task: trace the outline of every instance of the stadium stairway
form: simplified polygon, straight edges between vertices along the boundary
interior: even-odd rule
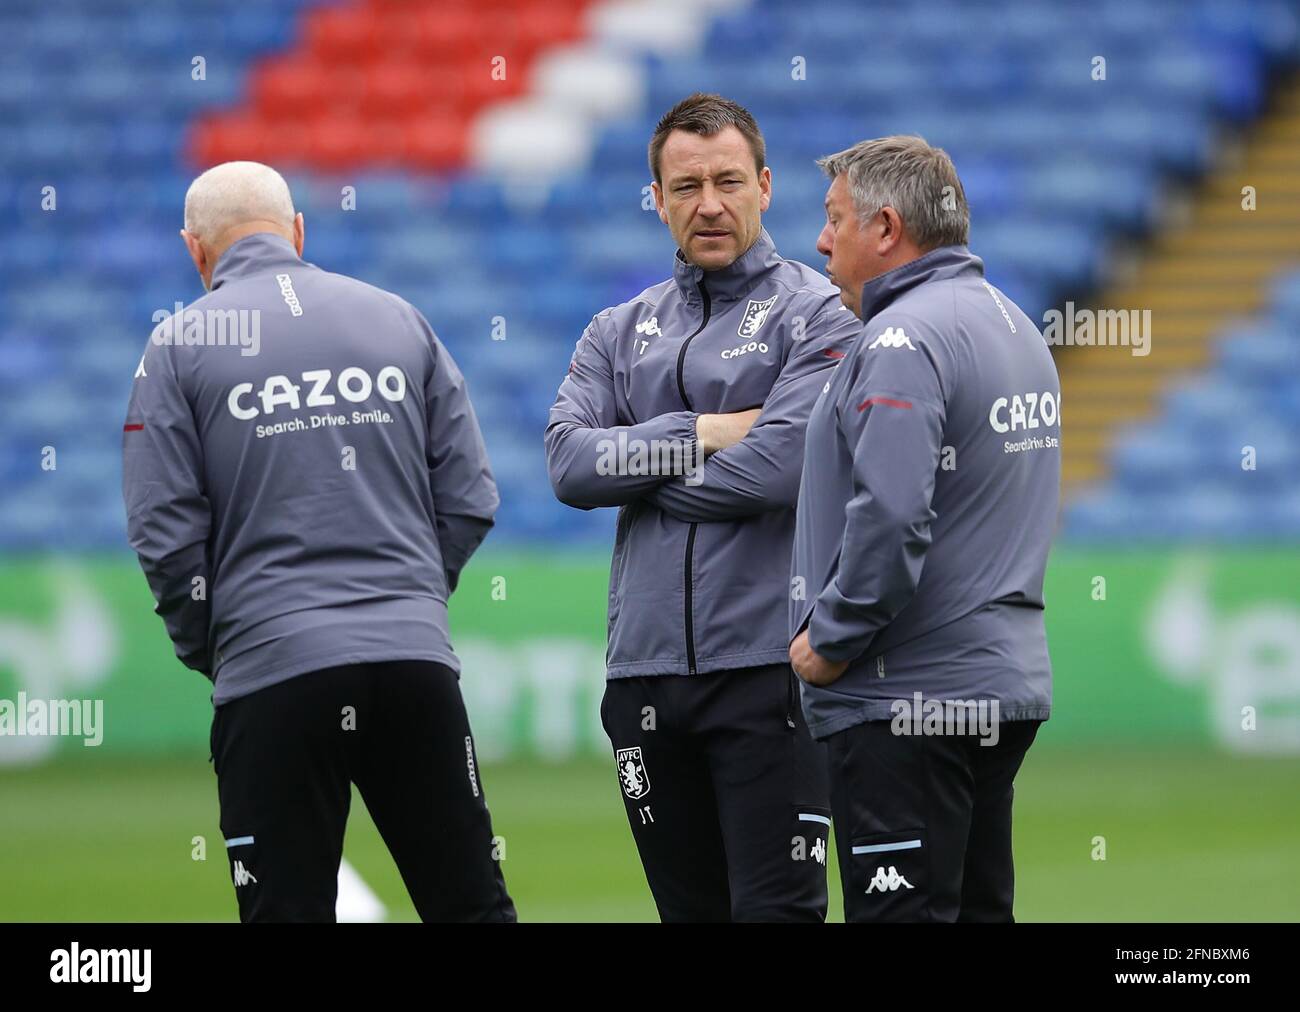
[[[1142,358],[1125,347],[1057,348],[1068,437],[1063,440],[1063,484],[1067,495],[1106,476],[1110,448],[1121,430],[1157,412],[1157,397],[1168,382],[1209,365],[1214,340],[1237,321],[1260,310],[1280,267],[1300,258],[1300,74],[1280,86],[1267,113],[1204,181],[1133,269],[1103,292],[1095,307],[1151,311],[1150,353]],[[1244,187],[1253,187],[1256,210],[1245,210]]]

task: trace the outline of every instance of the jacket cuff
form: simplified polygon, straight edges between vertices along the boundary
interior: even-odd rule
[[[830,661],[837,662],[851,662],[866,653],[866,647],[859,648],[851,643],[845,643],[844,631],[826,627],[830,622],[822,618],[822,609],[819,605],[813,612],[807,625],[809,645],[817,654]]]
[[[658,416],[643,424],[656,428],[661,424],[663,430],[661,434],[652,435],[651,438],[665,439],[682,446],[684,466],[691,467],[703,463],[698,444],[697,422],[698,412],[685,410]]]

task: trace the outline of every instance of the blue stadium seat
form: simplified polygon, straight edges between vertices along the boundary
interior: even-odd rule
[[[692,90],[716,88],[750,105],[766,132],[776,196],[766,224],[785,254],[821,267],[815,244],[826,183],[811,162],[868,135],[913,132],[947,148],[961,170],[973,212],[972,248],[985,259],[988,275],[1035,320],[1063,294],[1082,294],[1102,281],[1110,242],[1151,233],[1163,178],[1193,176],[1207,166],[1217,128],[1258,114],[1270,73],[1295,59],[1300,23],[1289,0],[1005,0],[996,11],[955,0],[912,6],[879,0],[758,1],[717,11],[699,52],[645,57],[648,90],[641,109],[599,131],[590,165],[546,192],[522,192],[468,170],[434,178],[401,172],[295,173],[290,183],[307,220],[307,259],[392,289],[420,308],[463,367],[482,416],[504,498],[495,540],[609,540],[614,511],[576,512],[553,501],[541,453],[541,429],[576,340],[594,313],[668,277],[674,244],[652,210],[643,209],[648,137],[662,111]],[[0,152],[0,319],[0,416],[7,438],[0,450],[0,545],[15,547],[121,545],[116,428],[153,314],[202,292],[175,234],[193,167],[184,162],[188,131],[199,114],[241,101],[255,60],[298,39],[301,11],[323,0],[211,0],[142,4],[134,0],[6,0],[0,23],[10,56],[0,68],[0,116],[13,138]],[[1300,531],[1299,463],[1286,436],[1300,429],[1300,270],[1280,275],[1269,310],[1226,335],[1211,374],[1168,397],[1163,416],[1116,444],[1113,481],[1071,507],[1066,528],[1077,537],[1233,537],[1245,526],[1264,533]],[[31,447],[51,444],[68,449],[55,480],[33,470]],[[1092,56],[1107,54],[1106,81],[1092,80]],[[45,185],[57,187],[58,211],[39,207]],[[206,81],[191,79],[190,58],[206,58]],[[356,210],[339,206],[345,185],[356,186]],[[1254,472],[1239,466],[1246,444],[1258,452]],[[507,339],[491,341],[492,319],[504,317]]]

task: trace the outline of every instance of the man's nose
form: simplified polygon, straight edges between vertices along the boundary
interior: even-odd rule
[[[817,239],[816,250],[821,254],[829,258],[832,252],[832,245],[827,228],[823,228]]]
[[[704,217],[711,218],[720,216],[723,212],[724,208],[719,198],[717,190],[711,186],[706,185],[702,190],[700,203],[697,209],[697,213]]]

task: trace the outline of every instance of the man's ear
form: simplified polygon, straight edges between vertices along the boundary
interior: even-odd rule
[[[770,205],[772,194],[772,175],[769,167],[765,166],[759,176],[760,200],[759,204],[760,212],[766,212]]]
[[[179,233],[199,275],[206,283],[207,273],[207,260],[205,252],[198,238],[183,228]]]
[[[668,218],[665,206],[663,192],[658,181],[652,181],[651,186],[659,219],[666,225],[668,224]]]
[[[298,256],[302,257],[304,248],[305,238],[305,222],[302,212],[298,212],[295,217],[293,224],[293,244]]]
[[[892,206],[886,205],[881,209],[879,216],[881,231],[877,246],[878,256],[886,256],[898,246],[903,239],[902,220],[898,213]]]

